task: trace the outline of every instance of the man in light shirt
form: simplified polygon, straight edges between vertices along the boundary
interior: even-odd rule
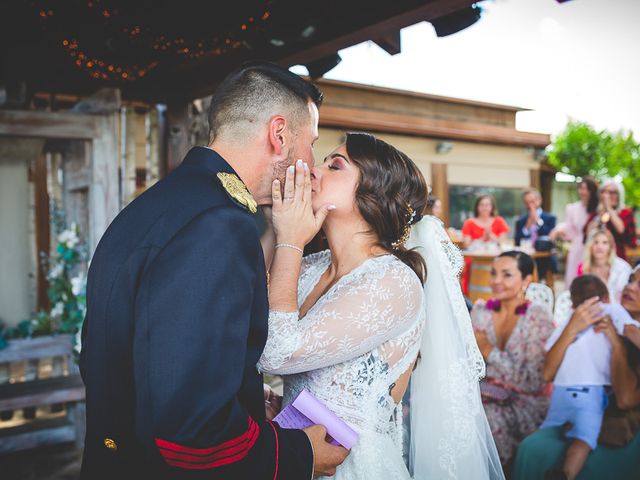
[[[558,326],[546,343],[547,357],[545,361],[545,378],[553,378],[554,389],[548,414],[540,428],[561,426],[568,422],[572,425],[566,436],[573,440],[566,453],[562,471],[551,472],[546,478],[571,479],[576,477],[584,465],[590,452],[596,448],[605,409],[608,403],[608,388],[611,384],[610,367],[612,346],[605,334],[597,332],[594,328],[599,322],[612,322],[618,334],[622,336],[625,325],[639,325],[620,305],[609,303],[609,297],[606,285],[596,275],[583,275],[572,282],[570,289],[573,308],[594,297],[599,297],[602,303],[594,311],[589,324],[584,325],[580,330],[570,320]]]

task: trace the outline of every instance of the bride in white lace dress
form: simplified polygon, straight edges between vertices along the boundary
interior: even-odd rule
[[[435,252],[424,260],[420,253],[406,249],[411,225],[419,220],[429,192],[420,171],[406,155],[369,134],[348,134],[346,142],[327,157],[323,164],[306,173],[306,186],[301,176],[289,171],[282,200],[279,185],[274,183],[273,225],[277,242],[270,270],[270,299],[269,336],[258,367],[261,371],[284,376],[284,406],[306,388],[359,434],[359,440],[343,464],[338,467],[334,478],[356,480],[427,478],[501,478],[501,471],[480,403],[477,382],[484,366],[476,351],[470,326],[453,331],[453,326],[435,331],[427,319],[428,301],[437,298],[448,305],[440,310],[443,321],[453,324],[466,313],[455,275],[463,263],[437,220],[431,217],[422,221]],[[414,366],[422,379],[414,378],[411,394],[412,412],[410,468],[403,461],[403,415],[401,402]],[[321,221],[330,249],[301,259],[300,250],[319,229]],[[423,287],[427,268],[439,285],[433,285],[434,297]],[[430,241],[422,239],[421,248]]]

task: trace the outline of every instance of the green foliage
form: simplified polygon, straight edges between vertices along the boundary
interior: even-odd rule
[[[47,278],[49,282],[47,293],[52,308],[48,311],[40,310],[33,318],[24,320],[11,329],[0,323],[0,349],[7,345],[7,340],[17,338],[25,338],[58,333],[65,334],[78,334],[86,311],[86,276],[84,272],[83,264],[86,254],[84,246],[80,244],[78,228],[74,223],[68,230],[54,217],[53,225],[58,230],[57,239],[57,245],[53,257],[48,257],[45,253],[41,253],[44,267],[48,270]]]
[[[548,162],[560,171],[579,177],[589,175],[602,179],[606,177],[620,177],[624,186],[627,206],[640,207],[640,144],[635,141],[632,133],[621,131],[612,133],[605,130],[597,131],[588,123],[570,120],[562,133],[554,139],[548,151]]]

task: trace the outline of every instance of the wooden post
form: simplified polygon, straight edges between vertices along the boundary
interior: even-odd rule
[[[121,187],[122,189],[121,196],[122,208],[134,199],[136,190],[136,150],[137,120],[137,115],[133,108],[125,108],[126,112],[124,116],[125,120],[121,125],[124,138],[124,156],[122,164],[122,169],[120,173],[121,177]]]
[[[540,171],[540,191],[543,199],[543,203],[542,207],[544,211],[551,211],[552,205],[552,197],[553,185],[556,173],[554,169],[543,164]]]
[[[535,189],[540,190],[540,171],[536,169],[531,169],[530,172],[530,187]]]
[[[163,133],[161,119],[162,113],[157,109],[153,109],[148,113],[147,132],[147,141],[149,145],[147,161],[147,183],[146,188],[150,187],[158,181],[160,177],[162,168],[160,159],[163,158],[163,152],[161,150],[161,140]]]
[[[36,250],[37,272],[37,305],[38,309],[48,310],[49,306],[49,300],[47,294],[48,282],[41,261],[41,253],[43,252],[48,255],[50,250],[50,222],[49,197],[47,183],[47,158],[45,153],[41,153],[35,158],[33,172],[34,190]]]
[[[168,105],[166,112],[167,126],[167,136],[166,163],[164,173],[167,174],[180,164],[190,147],[189,137],[190,115],[190,103],[183,103],[181,104]]]
[[[442,213],[443,221],[447,227],[449,224],[449,193],[447,175],[447,165],[443,163],[431,163],[432,195],[438,197],[442,204]]]
[[[98,130],[99,134],[94,140],[92,146],[92,179],[90,191],[90,230],[89,235],[90,253],[93,254],[99,240],[110,223],[120,210],[119,194],[117,125],[115,113],[98,117]]]

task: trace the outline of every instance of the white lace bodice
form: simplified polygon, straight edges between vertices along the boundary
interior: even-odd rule
[[[284,376],[284,405],[288,403],[305,387],[358,432],[375,432],[393,435],[398,442],[402,431],[397,426],[394,411],[396,405],[390,393],[393,384],[412,364],[417,357],[424,323],[423,288],[415,273],[393,255],[387,255],[369,259],[343,277],[314,304],[302,319],[298,319],[298,313],[270,312],[268,340],[258,366],[261,371]],[[303,261],[298,287],[297,303],[301,306],[330,264],[331,255],[328,250],[306,257]]]

